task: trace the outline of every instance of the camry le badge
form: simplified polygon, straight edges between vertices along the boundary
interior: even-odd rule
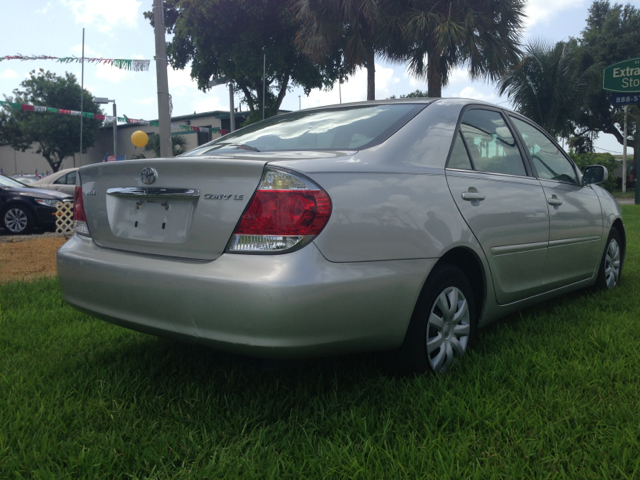
[[[145,167],[142,171],[140,177],[142,182],[146,184],[152,184],[157,180],[158,174],[156,170],[154,168],[150,167]]]

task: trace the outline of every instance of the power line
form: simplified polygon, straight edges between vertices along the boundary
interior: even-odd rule
[[[623,155],[623,153],[621,152],[617,152],[606,149],[605,149],[601,147],[594,146],[594,148],[606,151],[607,152],[612,153],[618,155]]]

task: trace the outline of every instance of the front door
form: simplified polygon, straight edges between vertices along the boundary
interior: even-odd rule
[[[600,203],[597,195],[590,186],[581,185],[579,177],[572,163],[565,155],[541,130],[526,122],[512,117],[513,122],[528,149],[535,169],[545,193],[550,217],[550,226],[549,247],[544,271],[543,284],[547,290],[591,278],[595,273],[600,254],[603,231],[603,223]]]

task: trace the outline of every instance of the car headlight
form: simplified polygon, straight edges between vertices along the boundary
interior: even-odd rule
[[[48,199],[34,198],[35,201],[40,204],[46,206],[51,207],[55,207],[59,200],[53,199]]]

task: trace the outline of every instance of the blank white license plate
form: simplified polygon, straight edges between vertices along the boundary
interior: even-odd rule
[[[107,196],[107,209],[111,231],[118,238],[177,244],[186,242],[194,208],[194,202],[190,200],[138,199]]]

